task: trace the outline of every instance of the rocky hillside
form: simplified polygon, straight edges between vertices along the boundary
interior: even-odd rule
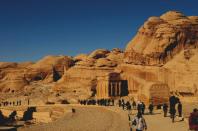
[[[139,70],[130,77],[138,76],[135,79],[139,78],[142,82],[146,80],[145,85],[150,82],[161,82],[166,84],[170,87],[171,91],[179,95],[198,95],[198,88],[197,77],[198,69],[197,71],[198,63],[197,59],[198,49],[197,50],[198,42],[198,16],[186,16],[180,12],[176,11],[169,11],[159,17],[151,17],[141,26],[136,35],[128,44],[125,51],[124,58],[125,67],[121,70],[125,70],[130,67],[131,68],[124,72],[128,75],[131,75],[127,72],[134,72],[138,66]],[[145,88],[141,81],[138,83],[142,86]],[[147,78],[144,78],[146,74]]]
[[[198,42],[198,16],[186,16],[180,12],[174,11],[170,11],[158,17],[150,17],[138,31],[135,37],[128,43],[125,51],[124,52],[117,48],[110,50],[102,49],[98,49],[88,54],[80,54],[74,57],[66,56],[47,56],[36,62],[14,63],[0,62],[0,92],[7,93],[11,93],[24,92],[23,95],[40,94],[44,93],[48,98],[49,101],[57,101],[61,99],[65,99],[73,101],[80,99],[88,98],[94,96],[96,92],[97,78],[106,74],[117,71],[121,75],[123,80],[127,80],[129,93],[133,93],[135,90],[137,94],[141,88],[142,91],[147,86],[157,82],[160,83],[166,84],[170,87],[172,92],[175,92],[191,94],[198,94],[198,75],[197,77],[198,71],[198,48],[197,50]]]
[[[187,48],[192,47],[197,47],[198,43],[198,16],[186,16],[180,12],[176,11],[170,11],[158,17],[150,17],[143,25],[138,31],[136,36],[130,41],[126,48],[125,55],[125,59],[124,59],[126,63],[136,64],[143,65],[155,65],[160,66],[164,64],[171,59],[177,54],[181,51]]]
[[[94,51],[89,54],[81,54],[74,57],[64,56],[47,56],[36,62],[35,63],[31,62],[18,63],[0,62],[0,92],[7,93],[12,93],[16,94],[20,92],[24,92],[24,95],[39,94],[42,92],[46,92],[46,87],[49,89],[49,85],[51,86],[50,90],[52,91],[52,96],[54,93],[55,97],[57,94],[53,92],[53,90],[65,93],[63,97],[65,98],[80,97],[86,98],[92,96],[92,89],[94,89],[96,85],[96,80],[97,76],[103,75],[114,70],[117,65],[121,64],[124,56],[123,51],[117,48],[110,51],[105,49],[98,49]]]

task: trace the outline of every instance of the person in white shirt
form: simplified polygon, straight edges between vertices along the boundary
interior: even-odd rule
[[[139,111],[137,115],[132,121],[132,125],[135,126],[136,130],[137,131],[142,131],[147,130],[147,125],[145,120],[140,112]]]

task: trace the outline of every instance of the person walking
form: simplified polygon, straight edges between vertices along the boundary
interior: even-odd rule
[[[139,111],[137,115],[132,121],[132,125],[135,126],[136,130],[137,131],[142,131],[147,130],[147,125],[145,120],[140,112]]]
[[[126,105],[127,110],[129,110],[129,106],[130,104],[128,100],[125,105]]]
[[[168,109],[168,106],[165,102],[163,105],[164,118],[165,117],[167,116]]]
[[[142,103],[142,109],[141,107],[142,111],[143,116],[145,111],[146,106],[145,105],[143,101]]]
[[[178,98],[173,95],[169,98],[170,108],[170,112],[171,116],[170,114],[172,121],[173,123],[174,121],[176,112],[175,105],[179,102],[179,98]]]
[[[149,113],[152,114],[153,114],[153,111],[154,107],[152,103],[150,103],[149,106],[148,110],[149,108]]]
[[[170,116],[172,120],[173,124],[174,122],[176,111],[176,109],[172,107],[171,109],[170,107]]]
[[[177,109],[178,107],[178,111],[179,117],[182,117],[182,105],[180,101],[179,101],[178,105]]]
[[[142,113],[142,103],[140,102],[138,102],[137,107],[138,113]]]
[[[123,99],[122,100],[122,109],[125,110],[125,103]]]
[[[136,110],[136,102],[134,100],[132,104],[134,110],[135,108]]]

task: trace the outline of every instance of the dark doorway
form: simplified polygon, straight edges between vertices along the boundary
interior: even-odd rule
[[[57,70],[53,67],[53,80],[54,82],[58,81],[61,77],[61,75],[57,72],[59,71],[55,71]]]
[[[126,80],[121,80],[121,96],[127,96],[128,94],[128,81]]]
[[[113,85],[112,90],[112,96],[115,97],[115,88],[116,88],[114,83],[111,85]]]

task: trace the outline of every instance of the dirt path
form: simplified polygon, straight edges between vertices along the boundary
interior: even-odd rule
[[[78,107],[73,107],[76,109],[76,113],[69,113],[62,118],[54,122],[46,124],[41,125],[37,125],[29,127],[21,128],[17,130],[21,131],[129,131],[128,119],[127,119],[126,115],[123,115],[119,113],[106,109],[103,107],[90,106],[88,107],[80,107],[76,106]]]
[[[76,113],[69,113],[64,116],[56,121],[51,123],[41,125],[29,126],[31,127],[20,128],[19,131],[130,131],[129,124],[128,115],[128,111],[124,111],[120,108],[116,106],[114,107],[109,107],[87,106],[73,106],[69,108],[74,108],[76,109]],[[148,126],[148,130],[146,131],[188,131],[188,123],[185,121],[180,121],[177,117],[175,123],[172,123],[171,119],[168,117],[163,118],[163,115],[159,109],[157,112],[156,110],[154,115],[144,115],[145,118]],[[135,117],[136,111],[133,110],[133,114],[131,118]]]
[[[162,114],[157,114],[153,115],[146,115],[144,116],[147,122],[148,128],[148,130],[146,131],[188,131],[188,126],[187,122],[183,121],[180,121],[180,119],[176,118],[175,122],[173,124],[172,122],[170,118],[171,117],[166,117],[164,118]]]
[[[147,131],[188,131],[188,125],[187,121],[181,121],[181,118],[176,117],[174,123],[172,123],[172,119],[171,121],[170,117],[164,117],[161,111],[154,111],[156,112],[152,115],[151,115],[146,112],[144,116],[143,117],[145,118],[147,125]],[[133,119],[134,118],[136,113],[133,112],[133,116],[132,114],[131,119]]]

